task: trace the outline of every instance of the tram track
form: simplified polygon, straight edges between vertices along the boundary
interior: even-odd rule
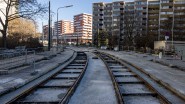
[[[95,54],[99,56],[104,62],[106,64],[107,68],[112,80],[117,98],[118,103],[121,104],[183,104],[185,103],[183,99],[180,98],[168,90],[164,87],[160,85],[156,82],[147,76],[148,76],[132,66],[127,64],[127,63],[113,56],[106,53],[100,52],[95,52]]]
[[[85,72],[88,62],[87,55],[83,52],[77,52],[77,54],[73,61],[72,61],[62,69],[56,69],[56,71],[47,73],[44,78],[38,79],[35,80],[42,80],[37,83],[29,83],[31,84],[26,86],[33,86],[29,88],[23,88],[18,89],[21,93],[15,97],[10,97],[12,98],[8,100],[4,100],[9,104],[61,104],[66,104],[74,92],[78,85]],[[5,96],[5,99],[10,96]],[[14,94],[8,94],[12,96]]]

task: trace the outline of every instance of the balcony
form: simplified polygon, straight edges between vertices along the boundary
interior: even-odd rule
[[[159,10],[149,10],[148,13],[151,14],[159,14]]]
[[[175,19],[174,24],[185,24],[185,21],[180,20],[176,20]]]
[[[161,12],[173,12],[173,9],[172,8],[166,9],[162,9],[161,7]]]
[[[159,18],[159,15],[149,15],[148,18],[152,19],[156,19]]]
[[[149,26],[148,29],[151,30],[158,30],[158,26]]]
[[[185,9],[174,9],[175,14],[176,13],[183,12],[185,11]]]
[[[158,35],[158,31],[149,31],[148,33],[152,35]]]
[[[175,18],[185,18],[185,14],[183,15],[174,15]]]
[[[159,21],[148,21],[148,25],[159,24]]]
[[[103,14],[103,11],[93,11],[93,14]]]
[[[178,3],[180,4],[178,4],[174,3],[174,7],[185,7],[185,3],[183,4]]]
[[[107,16],[105,15],[110,16],[112,15],[112,12],[104,12],[104,16]]]
[[[160,6],[158,5],[149,5],[148,8],[151,9],[160,8]]]
[[[171,3],[161,3],[161,6],[173,6],[173,5],[172,1]]]
[[[161,14],[161,18],[172,18],[173,16],[173,14]]]

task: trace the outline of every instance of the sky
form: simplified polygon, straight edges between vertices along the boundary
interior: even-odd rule
[[[52,17],[52,21],[56,21],[57,19],[57,10],[60,6],[61,7],[69,5],[73,5],[73,7],[67,8],[63,8],[59,10],[59,20],[69,20],[73,21],[73,16],[81,13],[85,13],[92,14],[92,3],[99,2],[106,2],[119,1],[121,0],[50,0],[51,4],[51,9],[54,13],[54,15]],[[47,26],[48,22],[47,18],[44,19],[38,19],[39,32],[42,32],[42,23]],[[38,2],[42,3],[47,5],[49,0],[38,0]],[[126,0],[129,1],[134,1],[132,0]]]

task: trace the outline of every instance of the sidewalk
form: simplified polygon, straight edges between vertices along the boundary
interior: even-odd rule
[[[131,63],[145,71],[151,75],[151,77],[156,79],[160,82],[166,86],[170,87],[171,89],[180,94],[184,97],[185,97],[185,72],[180,70],[176,70],[167,66],[161,65],[161,64],[150,61],[153,57],[149,57],[146,55],[140,55],[137,53],[120,52],[110,51],[105,50],[107,51],[100,50],[102,51],[111,54],[124,60],[130,63]],[[179,61],[175,62],[173,63],[179,63],[177,62]]]
[[[151,55],[144,53],[146,54],[141,53],[137,53],[132,51],[133,52],[129,52],[121,51],[126,54],[130,54],[131,56],[131,54],[139,58],[143,58],[143,59],[159,63],[163,65],[170,66],[168,67],[176,68],[180,70],[185,71],[185,61],[181,60],[179,59],[181,58],[177,58],[168,56],[163,56],[162,59],[159,59],[159,56],[155,55]]]
[[[60,53],[62,54],[56,54],[56,57],[51,58],[53,59],[48,60],[44,60],[37,63],[36,62],[35,68],[34,70],[33,66],[30,66],[20,70],[18,69],[16,69],[20,71],[16,71],[16,72],[5,75],[0,75],[0,95],[1,95],[9,91],[13,90],[38,77],[51,70],[56,67],[60,64],[66,61],[72,57],[74,52],[74,51],[67,49],[63,52]]]
[[[93,56],[96,56],[91,53],[87,53],[87,54],[89,58],[89,63],[86,71],[80,83],[75,92],[71,98],[69,102],[69,104],[117,104],[116,96],[115,93],[114,89],[113,84],[110,77],[107,69],[103,62],[99,59],[92,59]]]
[[[34,51],[28,51],[27,55],[26,53],[16,57],[10,58],[1,59],[0,62],[0,74],[6,74],[11,73],[16,71],[17,70],[13,70],[19,67],[28,66],[34,63],[35,62],[42,61],[40,60],[48,59],[54,56],[57,56],[55,55],[61,51],[57,51],[53,49],[50,50],[52,51],[46,51],[38,53],[34,53]]]

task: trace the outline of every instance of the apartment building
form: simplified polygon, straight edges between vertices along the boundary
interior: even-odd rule
[[[42,27],[43,31],[43,39],[46,40],[48,39],[49,28],[48,25],[45,25]]]
[[[147,25],[147,15],[148,11],[147,6],[147,0],[135,0],[134,4],[135,14],[134,12],[135,19],[135,23],[136,35],[146,35],[147,33],[147,28],[148,30]]]
[[[123,32],[123,27],[122,29],[123,23],[123,16],[124,12],[123,14],[124,8],[124,1],[116,1],[112,3],[107,3],[101,2],[97,3],[93,3],[93,31],[92,31],[94,36],[93,37],[93,41],[95,45],[95,41],[96,42],[98,41],[94,39],[96,39],[95,36],[99,30],[103,30],[107,31],[110,36],[113,36],[118,34],[122,34]],[[118,40],[117,42],[119,42]]]
[[[91,42],[92,40],[92,16],[91,14],[81,13],[82,14],[75,15],[74,18],[74,32],[77,34],[78,38],[77,36],[78,40],[78,43],[84,43]]]
[[[133,30],[135,35],[150,35],[154,37],[155,38],[151,41],[160,40],[164,40],[165,36],[169,36],[169,40],[185,40],[185,1],[183,0],[136,0],[132,2],[116,1],[115,1],[111,3],[97,2],[99,3],[93,3],[93,39],[94,43],[97,41],[95,39],[97,31],[103,29],[107,31],[113,35],[119,35],[120,41],[124,36],[125,32],[128,31],[127,26],[131,22],[131,17],[134,17],[134,28]],[[130,17],[129,22],[127,20],[128,17]]]
[[[160,14],[159,16],[160,8],[160,0],[152,0],[148,1],[148,13],[147,11],[148,15],[148,19],[147,23],[149,24],[147,26],[148,32],[146,33],[152,36],[154,36],[154,40],[158,40],[159,39],[159,35],[158,35],[160,31],[159,30],[160,24],[159,26],[160,19],[159,18]]]
[[[123,28],[124,24],[123,26],[124,20],[123,22],[124,16],[123,18],[124,10],[124,1],[116,1],[112,3],[112,35],[115,40],[116,40],[117,44],[121,44],[119,43],[122,42],[121,38],[123,35],[123,34],[124,30],[123,32],[124,26]],[[118,38],[114,38],[115,35],[117,35],[120,34]]]
[[[134,40],[129,40],[126,38],[124,37],[129,37],[135,34],[135,30],[136,31],[134,27],[135,27],[135,22],[136,22],[138,21],[135,21],[134,8],[134,2],[125,2],[124,5],[124,9],[123,13],[125,14],[122,15],[123,19],[121,20],[123,23],[123,25],[120,25],[122,28],[123,33],[121,34],[120,32],[120,38],[119,36],[120,42],[120,43],[117,45],[121,46],[130,44],[131,43],[129,42]],[[119,47],[121,49],[125,47]],[[121,44],[123,45],[118,45]]]
[[[55,29],[55,33],[57,34],[57,30],[59,35],[60,35],[68,33],[73,33],[74,31],[74,29],[73,22],[68,20],[61,20],[57,22],[55,22],[55,27],[54,25]]]
[[[164,39],[165,34],[166,35],[169,35],[170,40],[185,40],[185,35],[184,37],[185,31],[185,1],[183,0],[160,0],[160,19],[159,23],[160,25],[159,30],[160,28],[159,36],[159,40]]]
[[[175,24],[172,24],[174,29],[173,28],[173,33],[174,37],[173,35],[174,40],[183,40],[184,42],[185,38],[185,1],[183,0],[175,0],[173,6],[174,6],[173,13],[174,11],[173,22]]]

